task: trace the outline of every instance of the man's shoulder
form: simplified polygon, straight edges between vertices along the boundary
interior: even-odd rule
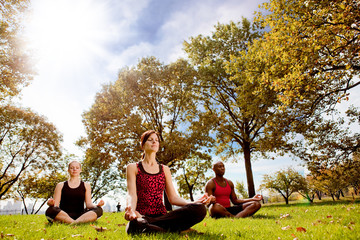
[[[215,184],[213,179],[215,178],[211,178],[211,179],[207,181],[206,186],[208,186],[215,185]]]
[[[225,179],[228,183],[230,186],[234,186],[233,182],[229,179],[226,179],[225,177]]]

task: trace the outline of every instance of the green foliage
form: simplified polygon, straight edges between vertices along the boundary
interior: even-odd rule
[[[315,164],[316,162],[309,164],[309,169],[313,177],[313,183],[317,189],[331,196],[335,200],[340,198],[341,191],[344,191],[351,186],[357,194],[359,187],[359,177],[360,163],[358,153],[355,153],[352,158],[347,159],[346,161],[338,162],[334,164],[329,165],[324,162],[319,163],[321,164]]]
[[[166,66],[153,57],[141,59],[136,67],[130,68],[123,68],[120,72],[116,82],[105,85],[97,95],[95,101],[90,110],[82,114],[87,136],[79,140],[78,144],[84,147],[86,154],[84,163],[86,170],[90,174],[85,178],[94,184],[111,188],[116,188],[121,179],[125,179],[125,168],[128,163],[136,162],[141,159],[140,137],[143,132],[150,129],[156,130],[160,135],[160,149],[157,155],[159,162],[167,165],[172,168],[179,166],[175,163],[186,161],[190,156],[198,154],[199,158],[207,157],[207,149],[210,145],[212,140],[208,134],[208,130],[202,121],[193,98],[192,83],[196,74],[186,61],[180,60]],[[114,168],[118,170],[118,173],[114,172]]]
[[[281,120],[287,116],[279,112],[277,107],[280,103],[277,99],[277,94],[268,87],[262,85],[257,78],[264,69],[254,72],[250,75],[245,74],[249,67],[243,56],[248,50],[248,45],[262,36],[262,29],[256,24],[250,23],[246,18],[242,22],[216,25],[215,30],[211,36],[199,36],[190,38],[189,42],[184,42],[185,50],[198,71],[198,76],[192,88],[196,91],[206,113],[214,121],[213,125],[216,131],[217,149],[219,153],[223,153],[225,158],[243,153],[247,177],[249,196],[255,196],[255,190],[251,166],[251,154],[258,153],[266,154],[267,152],[286,147],[286,143],[284,138],[288,130],[288,122]]]
[[[217,220],[207,217],[200,223],[192,227],[199,232],[185,233],[166,233],[160,234],[142,235],[134,237],[129,236],[125,233],[126,221],[124,218],[124,213],[105,213],[103,217],[93,224],[84,224],[75,226],[62,224],[55,224],[49,225],[44,215],[0,215],[1,236],[4,238],[29,239],[114,239],[224,239],[292,239],[296,238],[305,240],[320,239],[357,239],[360,234],[360,230],[358,227],[360,220],[360,206],[358,201],[354,203],[347,201],[333,203],[329,202],[314,203],[310,205],[302,203],[292,204],[286,205],[282,204],[264,205],[254,217],[242,219],[219,219]]]
[[[276,191],[281,194],[287,205],[289,202],[289,197],[295,192],[302,190],[307,186],[305,178],[296,171],[290,167],[288,169],[284,170],[280,170],[276,172],[273,174],[265,174],[263,177],[262,184],[259,186],[263,189],[272,189]]]
[[[358,53],[360,49],[359,39],[360,11],[358,1],[349,0],[341,1],[296,0],[292,1],[278,0],[272,0],[261,4],[261,10],[256,15],[255,22],[270,30],[265,32],[262,38],[256,39],[242,55],[235,58],[230,66],[236,69],[239,63],[246,62],[247,68],[243,73],[249,78],[255,78],[262,87],[269,88],[276,92],[277,98],[282,102],[278,106],[289,119],[288,130],[303,135],[304,141],[299,141],[293,149],[295,154],[308,163],[315,162],[315,164],[340,162],[346,160],[359,146],[359,134],[345,129],[341,129],[345,121],[333,112],[334,106],[343,100],[347,100],[351,97],[348,92],[359,85],[360,58]],[[350,118],[358,118],[359,112],[355,109],[351,109],[347,112]],[[337,120],[328,121],[329,118]],[[292,109],[292,111],[285,110],[288,108]]]
[[[51,171],[38,170],[37,172],[28,173],[19,180],[15,189],[23,203],[24,211],[27,214],[37,214],[40,210],[42,206],[44,206],[48,199],[53,195],[56,185],[60,182],[67,180],[67,176],[64,172],[59,169],[54,169]],[[28,200],[35,200],[32,204],[32,209],[27,208],[28,204]],[[37,205],[38,201],[41,201],[39,206]]]
[[[235,186],[236,192],[237,192],[242,196],[240,197],[244,199],[249,198],[248,192],[247,192],[245,188],[245,184],[242,182],[236,181]]]
[[[250,61],[253,68],[249,73],[257,72],[260,66],[265,65],[265,70],[261,75],[261,82],[266,86],[270,86],[279,92],[278,98],[285,104],[289,106],[299,101],[310,112],[314,111],[317,107],[321,108],[335,104],[339,99],[348,97],[346,91],[360,84],[359,80],[360,60],[359,28],[360,24],[360,10],[358,1],[348,0],[341,1],[295,0],[290,2],[283,0],[272,0],[261,5],[264,12],[257,12],[257,21],[265,27],[269,27],[270,31],[264,35],[263,39],[256,41],[249,51]]]
[[[181,196],[186,199],[191,199],[189,200],[194,201],[194,193],[198,191],[204,192],[204,187],[207,181],[211,179],[211,177],[206,177],[205,174],[212,166],[211,162],[211,158],[207,156],[202,156],[202,158],[198,156],[194,156],[189,159],[179,167],[179,172],[175,179],[176,179],[178,187],[178,191]]]
[[[24,46],[25,46],[24,42],[20,35],[21,31],[21,19],[28,5],[29,0],[2,0],[0,3],[0,77],[0,104],[5,98],[17,95],[20,91],[22,86],[27,85],[32,78],[33,72],[30,55]]]
[[[351,156],[355,152],[360,148],[360,133],[354,131],[359,124],[359,122],[354,122],[353,118],[359,118],[359,114],[355,108],[351,108],[347,113],[346,119],[342,117],[335,111],[330,115],[326,115],[327,119],[318,118],[312,122],[312,125],[306,127],[306,131],[302,133],[304,138],[299,141],[293,149],[292,152],[301,159],[306,162],[309,168],[315,167],[318,165],[329,166],[343,162],[346,162]]]
[[[27,172],[30,176],[35,173],[40,169],[51,169],[54,161],[58,160],[61,155],[60,142],[62,138],[53,124],[49,123],[45,118],[34,113],[27,109],[23,109],[12,106],[0,106],[0,193],[0,199],[4,196],[21,177]]]

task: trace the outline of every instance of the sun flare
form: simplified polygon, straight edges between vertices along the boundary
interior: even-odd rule
[[[58,63],[70,62],[86,59],[88,55],[95,51],[104,40],[104,35],[102,32],[106,19],[104,8],[94,1],[88,0],[33,0],[31,14],[26,25],[26,34],[30,42],[31,47],[35,50],[41,61],[50,61]]]

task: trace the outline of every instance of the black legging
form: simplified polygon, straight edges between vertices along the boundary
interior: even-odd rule
[[[181,208],[171,211],[164,215],[153,217],[148,216],[144,217],[148,222],[150,224],[158,226],[169,232],[179,232],[188,229],[194,225],[202,221],[205,217],[207,213],[206,207],[202,204],[192,203],[194,204],[189,204],[181,207]]]

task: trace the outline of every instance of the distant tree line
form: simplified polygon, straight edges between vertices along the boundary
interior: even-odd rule
[[[263,190],[268,189],[280,194],[284,199],[286,204],[288,204],[290,198],[293,193],[298,193],[310,202],[313,202],[316,196],[321,201],[323,195],[331,196],[334,201],[339,200],[341,196],[345,197],[344,193],[352,189],[353,198],[355,195],[359,195],[360,179],[359,175],[360,167],[360,153],[358,152],[345,161],[337,163],[329,167],[323,165],[309,168],[310,173],[305,176],[290,167],[286,169],[280,170],[272,174],[265,174],[259,189]]]

